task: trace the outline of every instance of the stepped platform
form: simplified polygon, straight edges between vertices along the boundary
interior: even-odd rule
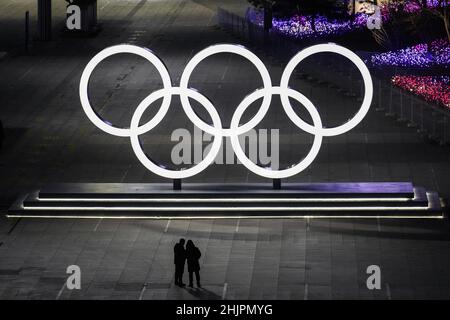
[[[244,184],[220,184],[184,183],[181,190],[174,190],[172,184],[142,184],[82,183],[54,184],[21,196],[17,200],[8,211],[7,217],[52,218],[234,218],[285,218],[322,217],[357,217],[370,218],[389,217],[412,218],[416,217],[431,218],[443,218],[443,204],[437,193],[428,191],[409,182],[381,183],[283,183],[280,190],[273,189],[273,185],[264,183]]]

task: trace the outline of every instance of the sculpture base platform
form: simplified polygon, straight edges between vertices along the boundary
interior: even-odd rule
[[[378,218],[443,218],[443,204],[437,193],[427,191],[423,188],[414,186],[408,182],[386,183],[283,183],[280,190],[274,190],[272,184],[257,183],[253,184],[215,184],[183,183],[182,190],[174,190],[172,184],[136,184],[126,183],[120,184],[98,183],[54,184],[20,197],[8,211],[7,217],[48,218],[132,218],[138,219],[237,218],[329,218],[333,217]]]

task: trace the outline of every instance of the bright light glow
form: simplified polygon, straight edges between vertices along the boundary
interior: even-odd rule
[[[84,111],[93,124],[103,131],[115,136],[128,137],[131,135],[130,130],[125,128],[118,128],[110,125],[97,114],[92,107],[89,100],[88,91],[89,80],[93,72],[100,62],[113,55],[124,53],[134,54],[144,58],[154,65],[162,78],[163,86],[166,90],[171,89],[171,81],[170,76],[164,64],[153,52],[146,48],[142,48],[134,45],[121,44],[104,49],[91,59],[85,68],[80,79],[79,92],[81,104]],[[170,91],[165,93],[163,102],[157,114],[146,124],[139,128],[138,133],[142,134],[148,131],[159,123],[164,117],[170,107],[171,97]]]
[[[270,107],[271,99],[272,93],[271,95],[270,89],[272,86],[271,79],[268,71],[263,62],[253,53],[251,51],[240,45],[230,44],[219,44],[205,48],[194,56],[187,64],[180,80],[180,87],[187,90],[191,74],[197,65],[206,58],[212,55],[220,53],[231,53],[242,56],[251,62],[257,69],[261,76],[263,83],[262,95],[263,99],[262,105],[254,117],[247,123],[239,127],[227,129],[212,127],[199,118],[193,110],[188,98],[187,94],[181,94],[181,103],[186,114],[191,121],[200,129],[212,135],[233,136],[240,135],[254,128],[263,119]]]
[[[445,38],[434,40],[431,44],[425,43],[418,44],[413,46],[398,50],[375,54],[371,56],[369,60],[371,65],[386,67],[413,67],[424,68],[436,66],[450,66],[450,42]]]
[[[269,215],[259,216],[247,216],[243,215],[237,216],[111,216],[89,215],[59,215],[55,216],[51,215],[40,215],[8,214],[7,213],[6,218],[26,218],[49,219],[114,219],[118,220],[123,219],[154,220],[203,220],[226,219],[443,219],[444,215],[398,215],[400,216],[392,215],[393,216],[385,215],[285,215],[267,216]]]
[[[427,101],[449,108],[450,108],[450,76],[425,76],[403,75],[396,75],[391,78],[392,83],[397,86],[411,93],[421,97]]]
[[[247,157],[240,144],[238,135],[232,135],[230,138],[233,149],[237,157],[244,166],[254,173],[267,178],[277,179],[286,178],[297,174],[306,169],[314,160],[320,150],[322,139],[322,135],[319,133],[314,135],[314,140],[310,151],[305,158],[295,165],[287,169],[281,170],[273,170],[270,168],[264,168],[254,163]],[[239,123],[241,117],[245,111],[251,104],[262,96],[264,92],[269,92],[272,94],[279,94],[282,98],[285,97],[289,100],[289,96],[303,104],[303,105],[310,114],[315,128],[322,128],[322,124],[319,113],[310,100],[300,93],[286,87],[273,87],[269,89],[261,89],[254,92],[248,96],[240,103],[233,116],[231,122],[230,130],[237,130]],[[297,124],[293,117],[288,113],[287,113],[290,119],[297,125]]]
[[[207,203],[222,202],[231,202],[242,203],[259,201],[257,202],[313,202],[311,201],[320,202],[383,202],[388,201],[399,202],[412,201],[415,199],[409,198],[272,198],[274,199],[268,198],[150,198],[146,199],[142,198],[119,198],[115,199],[111,198],[38,198],[37,201],[60,202],[131,202],[177,202],[181,203],[186,202],[203,202]]]
[[[288,64],[283,73],[279,87],[273,87],[268,71],[261,60],[249,50],[239,45],[225,44],[221,44],[208,47],[196,54],[187,64],[180,81],[180,87],[172,87],[169,73],[160,59],[154,54],[150,50],[131,45],[118,45],[104,49],[89,62],[82,75],[80,83],[80,98],[83,109],[90,120],[99,128],[107,133],[117,136],[130,137],[133,150],[139,160],[147,169],[160,176],[171,179],[181,179],[193,176],[201,172],[213,162],[220,149],[223,137],[230,137],[235,154],[245,167],[254,173],[267,178],[278,179],[290,177],[301,172],[311,164],[319,152],[323,136],[335,136],[349,131],[361,122],[369,110],[373,93],[372,80],[369,72],[363,61],[354,52],[335,44],[327,44],[315,45],[305,49],[296,54]],[[323,128],[321,120],[317,110],[308,98],[297,91],[288,88],[289,80],[294,69],[304,58],[320,52],[330,52],[342,55],[351,60],[358,68],[362,75],[365,87],[365,95],[360,109],[352,119],[343,125],[333,128]],[[131,53],[143,57],[153,64],[161,75],[163,82],[163,88],[152,93],[139,104],[132,118],[130,128],[118,128],[110,125],[96,114],[89,102],[88,91],[89,78],[96,67],[99,63],[110,56],[119,53]],[[283,107],[289,118],[301,129],[315,136],[313,144],[307,156],[297,164],[284,170],[272,170],[255,165],[245,154],[240,145],[238,136],[252,129],[261,122],[269,109],[272,95],[280,95]],[[223,128],[219,115],[213,104],[204,96],[193,89],[188,88],[189,79],[194,69],[203,59],[218,53],[231,53],[239,55],[253,63],[259,72],[263,81],[263,88],[259,89],[248,96],[240,103],[233,115],[229,129]],[[139,139],[139,135],[146,133],[159,124],[168,111],[172,95],[179,95],[183,109],[190,120],[200,129],[214,136],[214,141],[212,147],[206,157],[198,164],[187,169],[179,170],[168,170],[150,160],[143,151]],[[300,102],[307,109],[313,120],[312,126],[298,117],[289,102],[289,98],[293,98]],[[255,116],[242,126],[239,122],[248,105],[263,97],[262,105]],[[208,124],[198,117],[190,105],[189,98],[194,99],[202,105],[212,118],[213,126]],[[154,102],[163,97],[162,104],[154,117],[144,125],[139,125],[140,119],[147,108]]]
[[[317,127],[316,125],[312,126],[305,122],[296,114],[291,105],[287,94],[281,94],[281,101],[285,111],[289,117],[298,127],[307,132],[314,135],[331,136],[339,135],[347,132],[357,126],[364,118],[369,110],[373,95],[373,85],[371,76],[367,67],[357,54],[346,48],[332,43],[327,44],[321,44],[312,46],[305,49],[296,54],[288,63],[281,77],[280,87],[284,88],[288,88],[291,75],[295,68],[301,61],[310,56],[318,53],[327,52],[339,54],[353,62],[360,72],[362,76],[365,88],[364,92],[364,96],[361,107],[352,119],[340,126],[329,128]]]
[[[208,167],[215,159],[221,147],[222,141],[222,135],[216,136],[215,134],[212,146],[205,158],[197,164],[185,170],[168,170],[151,161],[147,156],[143,150],[139,138],[139,123],[142,116],[151,103],[164,96],[166,92],[165,88],[152,93],[140,103],[133,116],[131,122],[130,130],[131,136],[130,136],[132,148],[140,162],[149,170],[163,177],[171,179],[180,179],[193,176],[199,173]],[[184,95],[194,99],[204,106],[207,111],[210,115],[213,121],[214,127],[221,128],[221,120],[215,108],[207,98],[194,90],[179,88],[171,88],[171,94],[175,94]],[[148,130],[152,130],[151,126]]]
[[[154,206],[150,207],[118,207],[84,206],[66,206],[46,207],[48,206],[33,207],[23,206],[24,210],[55,211],[61,210],[70,211],[151,211],[149,212],[157,211],[179,211],[188,212],[192,211],[199,212],[224,211],[230,212],[237,211],[246,211],[250,212],[257,211],[303,211],[369,211],[399,211],[416,210],[425,211],[431,208],[427,207],[388,207],[384,206],[376,207],[158,207]]]
[[[371,12],[374,8],[368,12],[356,12],[352,19],[334,19],[318,14],[314,16],[314,26],[313,28],[310,15],[296,14],[286,17],[275,17],[272,19],[273,29],[275,33],[299,39],[318,39],[333,36],[338,36],[367,28],[367,21],[373,17]],[[381,15],[381,19],[383,23],[389,22],[393,20],[392,12],[402,11],[406,13],[416,13],[422,10],[422,6],[418,0],[392,1],[378,1],[378,5]],[[264,23],[264,15],[263,10],[252,8],[246,12],[246,19],[259,26],[262,27]],[[440,6],[446,6],[448,2],[441,0],[426,0],[428,9]],[[358,0],[360,3],[369,1]]]

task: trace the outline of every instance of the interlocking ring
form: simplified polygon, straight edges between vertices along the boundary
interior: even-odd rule
[[[131,145],[137,157],[144,166],[151,171],[161,176],[172,179],[181,179],[196,175],[205,169],[213,162],[221,148],[222,140],[222,135],[215,135],[212,146],[207,155],[204,159],[194,166],[184,170],[172,170],[166,169],[156,164],[147,157],[142,148],[139,139],[139,135],[142,134],[139,129],[139,123],[142,116],[148,107],[154,102],[167,94],[165,89],[161,89],[152,93],[141,102],[132,117],[130,128]],[[222,128],[221,120],[217,111],[209,100],[203,95],[194,90],[179,88],[172,88],[171,94],[176,95],[183,95],[187,97],[192,98],[201,104],[206,110],[212,118],[214,127],[220,129]],[[148,131],[158,124],[151,121],[153,126],[147,125],[146,130]]]
[[[162,104],[159,110],[153,119],[148,123],[139,128],[140,135],[150,130],[149,127],[153,128],[155,126],[162,120],[170,107],[171,97],[170,91],[171,85],[171,79],[168,71],[164,64],[153,52],[146,48],[142,48],[137,46],[124,44],[110,47],[103,50],[91,59],[85,68],[81,77],[79,89],[80,100],[84,111],[93,124],[103,131],[112,135],[123,137],[130,137],[130,130],[125,128],[118,128],[113,126],[98,115],[93,109],[90,103],[88,93],[88,86],[91,75],[97,65],[110,56],[121,53],[128,53],[137,55],[143,57],[155,66],[162,78],[163,86],[167,91]]]
[[[266,178],[279,179],[289,177],[299,173],[308,167],[314,160],[320,149],[322,141],[322,134],[319,133],[314,136],[314,140],[310,151],[306,157],[297,164],[287,169],[281,170],[274,170],[261,167],[251,161],[245,154],[240,144],[238,135],[231,135],[230,139],[234,152],[242,164],[255,173]],[[322,127],[322,122],[319,113],[310,100],[297,91],[287,88],[273,87],[268,90],[272,95],[277,94],[281,96],[291,97],[303,104],[303,105],[310,114],[313,121],[314,127]],[[259,99],[265,94],[264,89],[259,89],[246,97],[240,104],[233,115],[231,122],[231,131],[238,126],[240,118],[248,107],[255,101]]]
[[[271,96],[269,89],[272,87],[270,75],[262,61],[252,52],[240,45],[222,44],[211,46],[199,52],[189,61],[184,70],[180,80],[180,87],[188,90],[188,85],[189,79],[194,69],[201,61],[210,56],[219,53],[231,53],[242,56],[252,62],[262,77],[264,92],[262,105],[254,117],[244,125],[235,128],[235,131],[230,131],[230,129],[223,129],[219,130],[207,124],[195,114],[191,106],[188,97],[183,94],[180,96],[183,108],[188,118],[202,130],[212,135],[222,134],[224,136],[230,137],[233,135],[240,135],[254,128],[264,117],[270,108]]]
[[[173,87],[169,73],[163,62],[150,50],[132,45],[119,45],[107,48],[98,53],[88,64],[84,70],[80,82],[80,100],[84,111],[93,124],[107,133],[117,136],[130,138],[132,147],[138,159],[147,169],[160,176],[172,179],[180,179],[193,176],[204,170],[213,162],[220,150],[223,137],[229,137],[234,151],[241,163],[248,169],[256,174],[267,178],[276,179],[286,178],[302,172],[313,162],[319,151],[324,136],[334,136],[345,133],[357,126],[363,119],[369,110],[373,94],[373,85],[370,73],[363,61],[354,53],[348,49],[335,44],[330,43],[311,46],[297,53],[288,63],[281,77],[280,86],[272,86],[270,75],[262,61],[253,53],[240,45],[226,44],[213,45],[197,53],[187,64],[181,78],[179,87]],[[304,59],[319,52],[328,52],[340,54],[353,62],[361,73],[365,87],[363,102],[360,108],[353,118],[341,125],[333,128],[324,128],[318,111],[309,99],[299,92],[289,88],[289,80],[295,67]],[[105,59],[119,53],[129,53],[138,55],[146,59],[155,66],[162,78],[163,88],[152,93],[141,102],[134,113],[129,128],[119,128],[112,125],[100,117],[93,109],[89,101],[88,92],[89,79],[96,66]],[[239,55],[253,63],[261,75],[263,86],[243,99],[234,112],[229,128],[223,128],[219,114],[213,104],[203,95],[196,90],[188,87],[190,77],[194,69],[203,59],[218,53],[231,53]],[[240,144],[238,137],[257,126],[266,115],[270,107],[272,95],[280,95],[281,103],[287,115],[295,125],[306,132],[314,135],[314,140],[308,155],[298,163],[286,169],[274,170],[261,167],[254,163],[247,157]],[[200,129],[214,136],[212,146],[204,159],[199,163],[187,169],[177,170],[169,170],[149,159],[142,149],[139,136],[151,130],[160,123],[169,109],[172,95],[179,95],[182,107],[188,118]],[[289,98],[293,98],[302,104],[309,113],[313,121],[313,125],[308,124],[297,115],[290,104]],[[243,114],[251,104],[262,98],[263,102],[255,116],[245,124],[240,125],[240,120]],[[194,111],[189,101],[191,97],[203,106],[209,114],[213,122],[212,126],[201,119]],[[140,121],[143,114],[152,103],[162,98],[162,103],[154,117],[145,124],[140,125]]]
[[[302,120],[295,112],[290,104],[288,95],[284,94],[281,94],[281,100],[285,111],[289,117],[298,127],[307,132],[314,135],[319,133],[325,136],[336,136],[347,132],[357,126],[363,119],[369,110],[371,104],[373,93],[373,86],[370,72],[362,60],[352,51],[344,47],[330,43],[328,44],[321,44],[306,48],[295,55],[286,66],[281,78],[280,87],[284,88],[288,88],[289,79],[296,66],[304,59],[316,53],[329,52],[339,54],[347,58],[354,63],[362,75],[365,88],[365,92],[362,104],[359,110],[352,119],[340,126],[332,128],[327,128],[312,126]]]

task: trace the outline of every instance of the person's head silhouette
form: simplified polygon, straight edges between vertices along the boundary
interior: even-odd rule
[[[184,238],[181,238],[179,241],[180,244],[184,246],[185,240]]]
[[[188,240],[186,246],[186,248],[194,248],[195,246],[192,240]]]

